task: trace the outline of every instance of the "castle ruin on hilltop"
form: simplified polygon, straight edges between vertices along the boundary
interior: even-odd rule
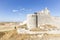
[[[29,29],[37,27],[41,27],[39,26],[41,25],[47,24],[55,26],[59,28],[60,28],[59,25],[60,27],[60,17],[55,17],[50,15],[50,11],[46,8],[44,10],[37,12],[33,14],[28,14],[27,17],[27,26]]]

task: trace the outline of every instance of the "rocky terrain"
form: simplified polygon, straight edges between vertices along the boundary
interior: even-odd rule
[[[22,34],[20,33],[18,34],[17,29],[20,28],[24,29],[25,28],[27,30],[26,24],[25,25],[21,25],[21,26],[16,26],[16,28],[15,27],[7,26],[7,25],[5,26],[5,25],[0,24],[1,27],[0,27],[0,40],[60,40],[60,34],[47,34],[47,33],[41,33],[41,34],[26,34],[24,33],[24,34]],[[48,30],[51,31],[51,30],[58,30],[56,26],[53,26],[48,24],[45,24],[45,25],[40,25],[40,27],[39,28],[34,28],[29,31],[33,31],[33,32],[44,32],[44,31],[48,31]],[[9,24],[8,25],[9,25]],[[11,25],[11,24],[10,25]],[[1,25],[2,25],[2,26]],[[7,27],[6,26],[7,26]],[[11,29],[11,30],[10,29]]]
[[[27,34],[18,34],[16,30],[12,30],[12,31],[0,32],[0,40],[60,40],[60,34],[56,35],[57,34],[35,34],[37,35],[31,34],[33,35]]]

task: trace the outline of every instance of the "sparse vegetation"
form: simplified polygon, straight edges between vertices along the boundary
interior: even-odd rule
[[[0,40],[45,40],[49,38],[50,39],[52,39],[53,37],[53,39],[57,37],[60,38],[60,34],[43,34],[43,36],[40,35],[42,34],[18,34],[16,30],[18,29],[16,28],[23,28],[27,29],[27,25],[25,24],[26,25],[16,26],[15,29],[7,31],[3,31],[3,33],[1,30],[0,35]],[[51,25],[45,24],[46,25],[41,25],[40,27],[36,28],[33,28],[29,31],[39,31],[39,32],[43,31],[43,32],[48,30],[44,30],[47,29],[51,29],[52,28],[53,29],[57,27]],[[12,29],[10,27],[6,28],[5,26],[3,30],[6,29]],[[42,27],[46,28],[44,29],[39,28]],[[1,28],[0,27],[0,29],[1,29]]]

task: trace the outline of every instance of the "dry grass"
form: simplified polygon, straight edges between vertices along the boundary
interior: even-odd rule
[[[35,34],[18,34],[16,30],[13,30],[11,31],[0,32],[0,40],[28,40],[26,39],[31,40],[29,39],[33,40],[44,40],[48,38],[52,38],[50,37],[55,38],[53,37],[57,38],[56,37],[60,38],[60,34],[44,34],[41,39],[41,37],[38,37],[38,34],[34,35]],[[43,38],[44,39],[42,39],[42,38]]]
[[[29,39],[31,37],[29,36],[33,36],[34,35],[24,34],[19,34],[15,31],[17,30],[12,30],[12,31],[0,32],[0,40],[20,40]]]
[[[33,28],[29,31],[36,31],[41,32],[42,31],[46,31],[46,30],[39,28]]]
[[[55,37],[55,38],[57,37],[60,38],[60,34],[44,34],[43,37],[41,38],[37,36],[38,34],[37,35],[34,35],[34,34],[19,34],[17,33],[16,29],[13,30],[10,30],[10,31],[0,32],[0,40],[27,40],[27,39],[30,40],[31,39],[31,40],[46,40],[47,38],[51,38],[52,37],[52,38]],[[43,31],[43,32],[47,30],[44,30],[39,28],[33,28],[33,29],[31,29],[31,31]],[[55,26],[51,26],[51,25],[43,25],[43,27],[45,27],[45,28],[57,28]],[[20,28],[26,28],[26,25],[23,25],[23,27]],[[44,38],[42,39],[42,38]]]

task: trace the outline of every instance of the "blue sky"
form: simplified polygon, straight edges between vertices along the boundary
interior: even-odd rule
[[[60,16],[60,0],[0,0],[0,22],[9,21],[22,21],[26,20],[26,15],[29,14],[33,13],[37,11],[39,11],[45,8],[46,7],[49,9],[52,16]]]

